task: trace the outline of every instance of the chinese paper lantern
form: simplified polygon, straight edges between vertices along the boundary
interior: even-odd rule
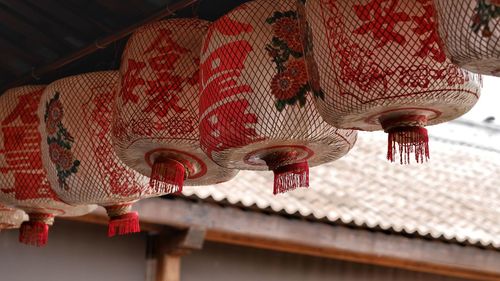
[[[42,138],[38,128],[40,120],[37,116],[37,112],[44,86],[26,86],[7,90],[0,98],[0,140],[2,147],[0,151],[0,181],[2,185],[0,189],[0,202],[25,211],[29,216],[29,221],[22,223],[19,238],[22,243],[40,246],[47,244],[49,225],[52,225],[55,216],[76,216],[83,215],[93,210],[94,206],[71,206],[62,202],[52,189],[47,179],[47,173],[42,164],[41,153],[41,142]]]
[[[0,231],[6,229],[10,229],[19,228],[23,221],[29,220],[27,214],[23,211],[18,209],[10,208],[4,205],[0,204]]]
[[[131,233],[140,231],[138,214],[131,211],[131,205],[138,199],[162,195],[166,192],[161,189],[150,188],[146,177],[141,175],[129,168],[119,160],[113,149],[111,141],[111,125],[115,91],[118,79],[118,71],[105,71],[72,76],[58,80],[48,85],[45,90],[42,98],[44,106],[40,108],[39,115],[42,119],[42,125],[40,130],[42,134],[43,160],[48,172],[48,178],[58,196],[66,202],[73,204],[96,204],[104,206],[110,218],[109,227],[109,236]]]
[[[474,72],[489,75],[500,76],[500,1],[496,0],[434,0],[437,12],[439,33],[444,43],[446,53],[453,63]]]
[[[172,192],[180,191],[183,185],[199,185],[212,184],[229,180],[238,172],[220,167],[211,161],[199,148],[198,119],[199,87],[199,55],[202,41],[209,23],[198,19],[170,19],[142,26],[130,38],[123,54],[120,70],[121,75],[113,133],[115,148],[119,157],[129,166],[146,176],[150,176],[152,185],[159,186]]]
[[[309,0],[306,5],[306,13],[312,29],[314,56],[318,62],[319,76],[325,95],[315,99],[319,111],[327,122],[341,128],[354,128],[368,131],[385,130],[388,134],[388,159],[394,161],[398,151],[400,163],[409,163],[411,153],[417,162],[423,162],[429,158],[428,138],[425,126],[436,124],[454,119],[468,111],[476,102],[480,94],[480,76],[472,74],[453,65],[445,56],[435,26],[435,12],[431,0],[391,0]]]
[[[315,64],[308,51],[306,33],[307,27],[303,17],[304,8],[300,1],[289,0],[285,1],[259,0],[245,3],[211,25],[204,41],[201,60],[201,82],[202,90],[200,106],[200,119],[201,145],[208,155],[222,167],[252,170],[273,170],[275,175],[274,184],[274,194],[300,187],[308,187],[308,166],[314,166],[337,159],[347,153],[356,140],[356,132],[349,130],[338,130],[323,122],[313,106],[312,95],[322,96],[322,91],[317,83]]]

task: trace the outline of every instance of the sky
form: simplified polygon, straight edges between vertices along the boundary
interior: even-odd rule
[[[489,76],[483,75],[483,87],[480,98],[478,102],[469,112],[462,116],[462,119],[474,121],[479,122],[483,122],[486,118],[491,117],[495,117],[493,124],[500,126],[500,77]]]

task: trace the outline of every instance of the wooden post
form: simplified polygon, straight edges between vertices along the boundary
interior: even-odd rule
[[[157,273],[156,280],[159,281],[179,281],[181,280],[180,276],[181,256],[170,255],[166,255],[162,255],[158,257],[157,269]]]
[[[205,229],[197,228],[192,227],[186,230],[181,230],[166,232],[158,236],[157,257],[156,281],[181,281],[181,257],[188,254],[193,250],[198,250],[202,248],[206,233]]]

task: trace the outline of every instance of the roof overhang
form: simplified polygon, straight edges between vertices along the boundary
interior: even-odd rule
[[[284,217],[279,215],[271,215],[259,212],[246,211],[235,207],[226,207],[213,203],[197,202],[181,199],[166,200],[157,198],[139,201],[134,208],[141,214],[141,225],[144,231],[160,232],[164,226],[185,229],[193,227],[203,229],[206,233],[206,240],[223,243],[329,258],[404,269],[477,280],[500,280],[500,251],[493,250],[417,238],[408,238],[403,236],[372,231]],[[71,220],[103,224],[108,224],[105,212],[101,209],[87,216],[71,218]]]

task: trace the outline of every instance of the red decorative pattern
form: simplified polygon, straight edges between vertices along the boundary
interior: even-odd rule
[[[91,102],[89,115],[93,124],[91,133],[97,137],[99,141],[93,141],[93,151],[96,158],[101,177],[106,180],[106,184],[109,185],[110,191],[113,194],[125,197],[132,196],[138,196],[144,187],[141,188],[137,181],[137,177],[133,170],[126,167],[116,156],[111,143],[111,118],[114,92],[109,89],[103,89],[99,87],[92,90],[94,93],[94,97]]]
[[[401,45],[405,45],[406,41],[404,34],[403,34],[394,30],[400,22],[406,22],[410,20],[410,16],[406,12],[396,11],[399,0],[373,0],[364,5],[353,5],[353,9],[356,15],[364,24],[353,31],[356,34],[364,35],[371,32],[372,35],[376,41],[379,41],[377,47],[382,47],[386,45],[390,42],[394,42]]]
[[[325,99],[316,99],[317,108],[325,120],[331,124],[340,128],[356,128],[369,131],[382,129],[381,121],[388,118],[403,118],[409,115],[417,115],[428,119],[431,125],[456,118],[473,106],[479,95],[480,78],[457,67],[446,58],[443,46],[436,29],[436,14],[432,0],[403,1],[399,0],[309,0],[306,5],[306,15],[312,27],[314,42],[313,48],[316,60],[324,63],[318,64],[321,86],[325,93]],[[410,135],[416,137],[410,146],[400,145],[402,155],[413,149],[418,163],[424,161],[429,150],[412,145],[421,142],[419,135],[411,131],[410,125],[406,131],[399,127],[394,135]],[[429,119],[428,112],[439,112],[439,117]],[[409,108],[421,108],[421,110],[406,110]],[[388,140],[402,140],[397,137]],[[390,143],[389,148],[397,148]]]
[[[146,82],[141,78],[140,73],[146,66],[146,63],[136,61],[132,59],[127,59],[127,65],[128,67],[123,75],[122,80],[122,84],[121,89],[119,93],[119,97],[123,100],[123,104],[125,105],[130,102],[137,103],[139,99],[138,95],[134,94],[135,89],[140,86],[145,85]]]
[[[422,3],[425,12],[420,16],[414,16],[413,20],[417,25],[413,30],[418,37],[427,36],[420,40],[421,46],[420,50],[415,54],[420,57],[425,58],[429,56],[439,63],[445,62],[446,58],[444,51],[444,47],[440,39],[436,28],[435,15],[435,10],[431,0],[418,0],[418,2]]]
[[[5,160],[2,167],[0,167],[0,172],[6,176],[11,175],[15,178],[12,186],[5,182],[1,190],[3,193],[13,193],[17,200],[44,199],[58,200],[56,195],[51,188],[46,180],[46,175],[42,163],[40,146],[41,138],[38,128],[40,121],[36,114],[43,90],[43,89],[37,89],[16,97],[17,102],[10,112],[1,122],[1,126],[3,147],[0,151]],[[6,104],[2,106],[10,106]]]
[[[191,76],[181,76],[177,68],[183,56],[190,55],[190,50],[182,46],[173,39],[174,32],[167,28],[160,28],[154,31],[154,37],[149,44],[144,49],[141,55],[148,59],[145,61],[139,61],[129,58],[127,61],[121,84],[121,89],[118,96],[122,98],[122,106],[126,106],[130,102],[134,104],[143,112],[148,116],[156,116],[147,120],[130,120],[126,121],[122,119],[116,122],[114,130],[116,137],[123,141],[130,139],[130,135],[141,134],[146,136],[159,135],[164,130],[168,134],[171,129],[167,126],[156,126],[150,130],[129,132],[128,133],[127,128],[134,130],[134,123],[139,123],[145,125],[144,122],[154,123],[154,119],[160,119],[181,114],[186,113],[187,109],[180,104],[180,96],[186,84],[193,85],[197,83],[198,72],[193,73]],[[190,134],[194,129],[191,125],[183,130],[176,130],[177,134]],[[195,123],[192,115],[189,119],[184,118],[183,122]],[[199,64],[199,59],[194,57],[193,62]],[[187,132],[188,127],[193,129]],[[183,23],[184,27],[189,23]]]
[[[322,122],[313,105],[311,95],[322,97],[321,85],[313,54],[308,25],[304,17],[303,1],[285,0],[281,1],[257,0],[247,3],[229,13],[211,26],[204,40],[204,47],[201,57],[201,71],[200,132],[202,149],[220,166],[230,168],[256,170],[275,170],[275,193],[281,193],[295,188],[308,186],[308,164],[316,165],[336,159],[349,149],[349,141],[354,141],[353,134],[344,139],[340,135],[352,133],[338,131]],[[305,151],[313,150],[310,154]]]
[[[257,124],[257,116],[254,114],[244,113],[250,104],[245,100],[238,100],[240,101],[228,102],[215,109],[203,118],[200,124],[201,142],[201,146],[209,156],[215,151],[218,152],[230,148],[247,145],[253,142],[260,140],[255,130],[248,125]]]
[[[332,16],[324,21],[328,26],[330,49],[340,60],[339,64],[340,78],[345,85],[337,84],[341,89],[342,95],[350,95],[362,102],[368,102],[370,98],[382,96],[388,98],[397,93],[391,92],[390,81],[398,81],[399,86],[409,86],[415,88],[425,89],[431,85],[431,81],[448,80],[450,87],[460,81],[468,82],[468,76],[457,67],[448,63],[443,65],[439,64],[432,65],[428,64],[396,65],[391,64],[383,65],[378,56],[377,52],[360,44],[361,39],[350,37],[346,32],[345,23],[341,20],[345,17],[339,15],[341,9],[346,9],[336,0],[321,0],[323,6]],[[411,30],[419,40],[421,47],[409,55],[422,58],[429,57],[436,61],[441,63],[445,61],[445,56],[435,28],[434,13],[433,7],[428,0],[417,0],[423,12],[420,16],[412,16],[400,11],[400,0],[373,0],[365,5],[353,5],[353,9],[362,21],[370,20],[371,14],[378,19],[369,22],[356,29],[355,34],[365,35],[369,32],[363,32],[359,30],[372,29],[377,29],[381,33],[373,33],[374,41],[379,42],[375,47],[380,48],[386,46],[391,40],[402,46],[415,43],[410,42],[399,34],[393,34],[392,29],[400,22],[407,22],[411,20],[416,24]],[[379,30],[377,25],[387,25],[389,31]],[[360,91],[353,91],[349,84],[359,87]],[[362,92],[374,92],[368,95]],[[386,2],[386,6],[381,5]]]
[[[115,103],[113,127],[113,145],[118,156],[124,163],[141,174],[150,177],[150,189],[174,192],[179,190],[185,182],[186,185],[200,185],[211,184],[229,179],[237,172],[224,169],[211,162],[200,148],[198,127],[199,123],[198,108],[201,94],[199,90],[200,68],[200,52],[202,48],[202,41],[210,23],[199,19],[179,18],[160,21],[143,26],[131,36],[124,51],[120,68],[120,88],[131,89],[137,99],[130,103],[119,94]],[[171,161],[179,161],[184,167],[184,174],[172,176],[162,163],[155,160],[169,156]],[[130,59],[144,66],[137,75],[138,84],[129,84],[126,78],[131,66],[127,64]],[[201,176],[199,178],[191,177],[193,173]],[[146,158],[156,165],[147,163]],[[231,81],[219,81],[224,84]],[[188,157],[191,153],[195,158]],[[170,153],[175,150],[180,153]]]

